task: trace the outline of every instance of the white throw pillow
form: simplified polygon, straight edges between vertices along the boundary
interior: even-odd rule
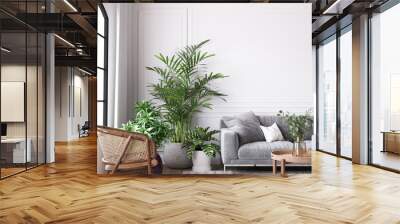
[[[270,142],[279,141],[283,141],[284,139],[282,134],[279,128],[275,122],[274,124],[268,127],[262,126],[260,126],[264,134],[266,141],[270,143]]]

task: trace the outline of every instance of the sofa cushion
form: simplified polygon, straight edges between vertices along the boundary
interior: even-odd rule
[[[235,125],[230,127],[229,130],[231,130],[238,134],[239,141],[239,145],[243,145],[249,143],[260,141],[265,141],[265,138],[260,128],[260,126],[254,125],[250,123],[244,123],[240,120],[236,120]]]
[[[284,141],[284,137],[283,137],[281,132],[279,128],[275,122],[273,125],[268,127],[262,126],[260,126],[260,127],[264,134],[266,141],[270,143],[270,142],[279,141]]]
[[[260,127],[260,123],[257,117],[253,112],[248,112],[237,115],[233,118],[225,120],[224,121],[225,125],[231,130],[232,130],[238,134],[239,140],[239,145],[243,145],[249,143],[259,141],[264,141],[265,139],[264,135]]]
[[[273,142],[269,143],[269,146],[272,152],[277,151],[282,151],[292,152],[293,148],[293,143],[289,141],[275,141],[277,142]]]
[[[247,123],[252,122],[250,123],[255,123],[259,125],[260,125],[260,122],[258,118],[254,113],[255,112],[250,111],[248,112],[241,113],[235,116],[235,118]]]
[[[282,117],[278,116],[258,116],[260,122],[262,126],[267,126],[267,127],[272,125],[275,123],[276,123],[280,130],[285,140],[289,140],[289,131],[288,133],[289,127],[286,120]]]
[[[290,140],[289,131],[289,126],[285,118],[281,116],[257,116],[262,126],[270,126],[276,123],[280,129],[285,140]],[[305,133],[305,140],[311,140],[313,133],[313,127],[310,127]]]
[[[293,146],[292,142],[286,141],[279,141],[268,143],[265,141],[257,141],[259,142],[254,142],[245,144],[240,147],[238,151],[238,158],[241,159],[251,159],[256,160],[260,159],[263,160],[267,159],[271,159],[271,153],[272,151],[281,150],[286,150],[291,153]]]
[[[229,128],[229,127],[234,125],[235,120],[240,120],[244,122],[248,122],[255,123],[260,125],[261,124],[258,117],[251,111],[247,112],[241,113],[235,116],[229,117],[230,116],[225,116],[221,118],[221,128]]]

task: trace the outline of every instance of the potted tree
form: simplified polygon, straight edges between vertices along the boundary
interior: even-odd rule
[[[182,146],[186,139],[187,134],[191,127],[193,116],[204,108],[211,108],[211,101],[213,97],[218,97],[222,98],[224,94],[212,88],[210,82],[226,77],[220,73],[207,72],[204,66],[205,60],[214,56],[214,54],[210,54],[201,50],[201,47],[205,45],[210,40],[206,40],[198,44],[187,46],[176,53],[172,56],[166,56],[161,53],[155,56],[163,65],[162,67],[147,67],[147,69],[158,74],[160,78],[158,83],[150,85],[151,93],[155,99],[161,102],[161,108],[166,121],[170,124],[171,130],[169,137],[170,142],[164,145],[164,163],[167,167],[181,169],[190,168],[192,164],[190,160],[186,157],[186,153]]]
[[[211,171],[211,158],[215,157],[217,153],[220,149],[219,145],[214,143],[218,140],[213,136],[220,131],[214,130],[210,130],[209,127],[205,128],[197,127],[192,130],[190,130],[186,139],[184,143],[184,147],[186,150],[188,158],[192,159],[193,163],[192,171],[197,172],[207,172]]]
[[[290,139],[293,143],[293,155],[298,156],[302,154],[307,149],[304,139],[306,131],[312,126],[313,120],[308,111],[303,115],[300,115],[292,114],[288,112],[284,113],[281,109],[277,115],[282,117],[287,120],[289,131],[288,129]]]

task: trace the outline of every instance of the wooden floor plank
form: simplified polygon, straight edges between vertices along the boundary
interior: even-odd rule
[[[318,152],[313,153],[313,174],[293,174],[286,178],[275,176],[195,177],[145,177],[126,173],[114,176],[96,176],[96,139],[92,137],[65,144],[57,144],[56,153],[56,163],[40,167],[0,181],[0,223],[386,223],[400,223],[400,175],[368,166],[355,165],[348,161]]]

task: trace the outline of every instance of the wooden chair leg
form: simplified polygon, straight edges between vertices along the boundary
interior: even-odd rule
[[[276,175],[277,162],[278,161],[273,159],[272,162],[273,175]]]
[[[119,163],[115,165],[114,165],[113,169],[112,169],[110,174],[113,175],[117,169],[119,165]]]
[[[112,171],[108,169],[106,169],[108,165],[102,162],[101,165],[102,163],[102,173],[107,175],[111,175],[112,173]]]
[[[148,171],[148,175],[152,175],[152,170],[151,161],[149,161],[149,163],[147,167],[148,168],[147,173]]]
[[[120,164],[122,160],[122,158],[125,154],[127,150],[129,145],[132,138],[132,136],[129,136],[123,144],[122,145],[122,141],[119,146],[119,147],[123,147],[123,149],[120,155],[119,156],[119,157],[116,164],[115,165],[112,170],[112,174],[114,174],[114,173],[118,168],[118,167]]]
[[[281,176],[283,177],[287,177],[286,172],[286,160],[283,159],[281,162]]]

